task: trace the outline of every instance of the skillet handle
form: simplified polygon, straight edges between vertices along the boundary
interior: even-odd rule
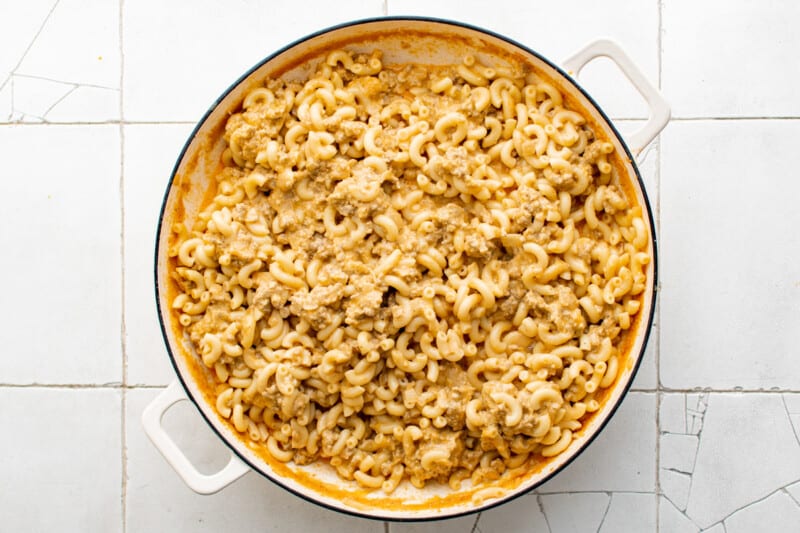
[[[630,147],[634,155],[638,155],[660,132],[667,124],[670,118],[670,107],[657,88],[654,87],[618,44],[610,40],[598,40],[588,45],[563,62],[563,67],[572,77],[576,78],[583,67],[597,57],[607,57],[614,62],[646,101],[649,107],[649,117],[647,123],[632,135],[628,136]]]
[[[215,474],[207,475],[200,473],[166,432],[163,427],[162,420],[165,413],[176,403],[188,400],[178,381],[174,381],[147,406],[142,415],[142,422],[145,432],[155,446],[172,467],[192,490],[200,494],[212,494],[219,491],[250,471],[249,467],[232,454],[230,460],[224,468]]]

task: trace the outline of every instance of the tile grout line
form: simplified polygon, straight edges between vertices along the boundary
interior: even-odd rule
[[[61,0],[56,0],[48,12],[32,39],[29,43],[19,59],[6,78],[0,84],[0,91],[10,82],[13,82],[13,78],[16,74],[17,69],[21,66],[22,63],[41,34],[44,28],[47,24],[56,8],[57,8]],[[11,111],[13,116],[13,98]]]
[[[121,389],[122,467],[122,531],[126,532],[126,472],[127,468],[126,431],[126,413],[127,389],[150,388],[157,388],[161,385],[128,385],[128,360],[126,347],[125,310],[125,239],[124,164],[124,125],[133,123],[123,121],[122,109],[123,105],[122,86],[124,60],[122,56],[122,30],[123,18],[122,7],[125,0],[119,0],[120,53],[121,57],[119,106],[120,120],[115,122],[119,124],[120,146],[120,179],[121,239],[120,246],[121,266],[121,332],[122,382],[121,386],[111,385],[107,387]],[[654,390],[638,390],[645,393],[656,393],[656,407],[655,420],[657,429],[655,466],[656,494],[656,531],[659,531],[659,503],[661,490],[659,476],[660,466],[660,406],[662,393],[667,390],[662,387],[660,377],[661,320],[655,336],[656,348],[654,356],[656,366],[655,370],[657,382]],[[661,193],[661,142],[658,138],[656,158],[656,189],[658,196],[656,204],[656,223],[660,234],[661,222],[660,215]],[[658,44],[658,65],[657,84],[661,88],[661,19],[662,1],[657,0],[659,29]],[[718,393],[762,393],[777,392],[784,393],[784,391],[738,391],[734,390],[723,390]],[[149,124],[195,124],[192,122],[153,122]],[[383,0],[384,15],[388,15],[388,0]],[[384,522],[384,531],[388,533],[391,528],[389,522]],[[659,299],[656,310],[660,320],[661,305]],[[45,387],[71,387],[68,385],[41,385]],[[721,120],[717,119],[677,119],[680,120]],[[736,117],[730,120],[748,120]],[[83,388],[79,384],[74,388]],[[2,387],[15,385],[0,385]],[[96,388],[87,385],[86,388]],[[97,388],[106,388],[101,385]]]
[[[602,493],[608,496],[608,501],[603,514],[597,528],[596,533],[600,533],[602,529],[606,519],[608,515],[609,510],[611,507],[614,493],[611,491],[603,491]]]
[[[655,460],[655,533],[660,533],[660,495],[661,491],[660,480],[660,447],[661,425],[660,415],[661,389],[660,369],[661,363],[661,331],[662,327],[661,314],[661,304],[662,298],[658,298],[656,305],[656,313],[658,317],[658,326],[656,334],[655,358],[656,374],[655,415],[656,421]],[[658,54],[657,63],[657,85],[660,92],[662,88],[663,68],[663,0],[657,0],[657,50]],[[662,192],[661,181],[662,153],[662,137],[658,136],[656,150],[656,190],[657,194],[656,205],[656,224],[658,233],[660,236],[662,231],[661,216],[661,196]]]
[[[657,4],[657,30],[658,32],[656,37],[657,43],[657,51],[658,55],[657,62],[657,85],[659,89],[662,89],[663,66],[663,41],[662,37],[663,29],[663,0],[656,0]]]
[[[123,43],[123,18],[124,0],[118,0],[118,24],[120,64],[119,87],[119,131],[120,153],[120,177],[119,181],[121,234],[120,250],[121,290],[121,335],[122,369],[121,412],[121,532],[126,533],[127,529],[127,461],[127,384],[128,376],[126,315],[125,310],[126,303],[125,240],[125,199],[124,176],[125,154],[124,155],[125,139],[123,104],[124,60]]]
[[[482,512],[478,512],[475,518],[475,520],[469,533],[473,533],[480,532],[479,525],[480,520],[482,515]]]
[[[383,0],[382,5],[382,12],[383,16],[388,16],[389,6],[388,7],[389,0]]]

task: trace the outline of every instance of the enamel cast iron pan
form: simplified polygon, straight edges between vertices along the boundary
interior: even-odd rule
[[[656,242],[652,212],[634,159],[659,133],[669,120],[669,109],[662,97],[613,41],[595,41],[558,66],[527,47],[495,33],[451,21],[415,18],[381,18],[353,22],[317,32],[272,54],[240,78],[215,102],[194,130],[177,161],[163,201],[157,237],[155,263],[156,297],[160,324],[170,358],[178,378],[142,414],[146,434],[192,490],[205,494],[217,492],[252,469],[300,497],[332,509],[355,515],[382,520],[423,520],[447,518],[487,509],[525,493],[551,478],[580,454],[609,421],[630,386],[640,362],[652,324],[656,292]],[[170,230],[175,220],[185,220],[188,227],[198,213],[211,180],[209,176],[225,147],[222,135],[227,117],[238,109],[245,93],[268,77],[276,75],[298,80],[312,73],[317,61],[329,50],[344,46],[367,54],[376,48],[383,50],[383,63],[458,64],[468,52],[474,55],[484,64],[501,64],[509,58],[526,62],[555,82],[568,98],[583,108],[583,113],[614,144],[621,178],[630,181],[651,237],[652,254],[643,304],[630,334],[633,338],[626,359],[620,363],[620,374],[599,411],[593,415],[566,450],[513,484],[501,485],[500,497],[472,504],[468,487],[458,492],[432,483],[419,490],[404,482],[388,499],[379,491],[371,495],[338,478],[331,468],[321,464],[302,466],[279,463],[256,453],[215,410],[202,362],[183,336],[170,308],[171,298],[168,294],[167,252]],[[649,104],[649,119],[638,131],[624,140],[605,114],[573,79],[588,62],[600,56],[612,59]],[[213,475],[200,474],[162,428],[161,420],[168,407],[187,398],[195,404],[201,415],[232,452],[229,464]]]

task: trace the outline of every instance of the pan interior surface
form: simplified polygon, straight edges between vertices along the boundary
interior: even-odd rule
[[[583,450],[607,423],[630,386],[643,354],[652,321],[655,295],[655,235],[648,201],[631,154],[612,124],[584,91],[555,66],[532,51],[502,37],[469,26],[428,19],[381,19],[358,22],[326,30],[297,42],[271,56],[237,81],[212,107],[191,136],[177,164],[162,207],[156,255],[156,276],[160,321],[174,367],[189,396],[209,424],[234,452],[254,469],[295,494],[330,508],[370,518],[390,520],[419,520],[447,518],[486,509],[533,489],[562,469]],[[643,267],[646,277],[638,306],[620,349],[618,376],[605,394],[597,411],[587,416],[565,451],[545,460],[531,458],[517,471],[476,487],[466,478],[458,489],[439,483],[427,483],[420,489],[405,481],[390,494],[343,480],[327,462],[317,461],[301,466],[291,462],[281,462],[237,431],[232,420],[219,415],[216,388],[219,381],[181,325],[181,313],[172,306],[181,290],[174,281],[179,234],[174,228],[193,228],[202,218],[202,212],[219,192],[214,177],[222,171],[227,158],[225,132],[230,117],[242,111],[242,101],[269,78],[301,83],[314,73],[332,51],[344,48],[355,54],[369,55],[380,49],[382,65],[462,65],[468,55],[477,63],[501,71],[518,69],[532,71],[557,88],[571,107],[579,112],[613,149],[609,158],[631,203],[639,207],[650,260]]]

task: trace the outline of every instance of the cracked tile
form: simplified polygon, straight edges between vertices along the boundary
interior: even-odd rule
[[[794,393],[786,393],[782,395],[786,408],[787,412],[791,415],[800,414],[800,394]]]
[[[691,475],[664,469],[662,468],[659,473],[659,481],[661,492],[681,511],[685,511],[688,501],[691,484]]]
[[[661,393],[659,413],[659,425],[662,432],[678,434],[687,434],[686,413],[686,395],[679,393]]]
[[[752,504],[736,512],[724,521],[726,533],[749,533],[757,531],[764,532],[785,532],[796,531],[800,522],[800,506],[786,493],[779,491],[763,500]]]
[[[58,0],[31,0],[26,2],[24,8],[14,9],[13,23],[4,23],[0,34],[0,78],[0,87],[23,57],[27,48],[34,39],[44,23],[49,20],[49,13]],[[12,9],[8,7],[4,9]]]
[[[119,128],[115,126],[60,126],[0,125],[0,158],[4,163],[4,175],[15,179],[0,179],[0,198],[15,198],[0,209],[0,250],[13,250],[14,257],[25,258],[24,275],[35,283],[6,283],[2,300],[16,304],[0,308],[0,344],[7,353],[25,354],[25,357],[0,357],[0,374],[3,382],[18,384],[98,384],[120,382],[122,377],[121,329],[120,196],[120,177]],[[32,318],[44,314],[47,326]],[[22,220],[25,226],[24,231],[18,231]]]
[[[70,122],[74,121],[97,122],[105,122],[117,120],[119,116],[119,91],[89,86],[78,86],[48,112],[46,118],[48,122]]]
[[[436,521],[435,526],[436,533],[470,533],[476,521],[476,515],[470,515],[452,519]],[[389,523],[389,533],[426,533],[431,531],[433,525],[429,522],[421,522],[419,523]],[[483,533],[490,533],[488,530]]]
[[[703,423],[703,418],[701,415],[694,413],[687,413],[687,433],[691,435],[699,435],[702,429]]]
[[[599,492],[597,493],[559,494],[540,495],[540,499],[543,511],[551,531],[561,533],[582,533],[588,531],[598,531],[608,511],[611,497],[608,493]]]
[[[119,41],[119,5],[112,2],[86,2],[78,0],[60,0],[56,3],[40,4],[36,10],[39,14],[36,24],[29,23],[25,31],[29,36],[17,38],[30,47],[17,52],[13,63],[2,61],[3,65],[13,77],[13,108],[8,114],[0,106],[0,119],[21,122],[101,122],[119,119],[119,84],[120,74]],[[97,90],[105,88],[107,93]]]
[[[799,445],[800,445],[800,394],[783,394],[782,396],[787,414],[791,422],[794,433]]]
[[[153,292],[153,253],[156,237],[156,228],[161,205],[171,172],[182,146],[186,142],[193,127],[189,125],[124,125],[124,169],[125,279],[126,344],[128,367],[127,381],[133,384],[166,385],[176,378],[169,360],[159,326]]]
[[[789,486],[785,489],[793,498],[800,506],[800,481]]]
[[[637,532],[656,531],[656,494],[612,493],[610,504],[598,533],[616,533],[624,531]]]
[[[702,429],[705,411],[707,407],[708,397],[706,392],[701,394],[686,394],[686,410],[687,426],[686,433],[692,435],[698,435]]]
[[[537,490],[542,493],[582,491],[655,492],[656,451],[655,393],[629,393],[607,426],[587,449],[570,465]]]
[[[795,436],[788,421],[781,394],[710,394],[694,470],[686,514],[702,527],[707,527],[723,519],[735,511],[800,478],[800,454]],[[764,436],[768,436],[768,453],[764,453],[765,447]],[[751,466],[754,457],[758,457],[757,465]]]
[[[222,10],[214,0],[163,2],[159,0],[142,0],[135,2],[124,2],[123,12],[125,69],[124,86],[124,115],[126,120],[141,121],[197,121],[228,86],[263,58],[282,47],[314,31],[352,19],[383,15],[383,0],[344,0],[334,3],[318,1],[304,3],[301,10],[296,2],[228,2]],[[162,60],[166,49],[169,55],[169,61]]]
[[[5,97],[0,92],[0,121],[23,123],[113,122],[119,118],[119,91],[100,87],[72,84],[41,78],[15,75],[8,87],[9,96]]]
[[[10,80],[5,87],[0,88],[0,123],[9,122],[12,120],[13,110],[13,93],[12,95],[13,85]]]
[[[126,407],[127,425],[126,437],[128,473],[126,509],[126,531],[190,531],[207,532],[232,531],[248,532],[283,531],[317,531],[321,529],[333,533],[384,533],[384,523],[349,516],[331,511],[307,502],[272,483],[256,473],[249,473],[218,493],[210,496],[202,496],[191,491],[160,455],[141,429],[140,416],[147,404],[161,391],[150,389],[133,389],[128,392]],[[170,424],[171,435],[184,444],[193,440],[192,458],[207,458],[212,462],[224,447],[192,407],[176,414]]]
[[[113,88],[119,88],[120,70],[119,47],[119,4],[115,2],[72,0],[60,0],[46,24],[17,69],[16,73],[45,77],[70,83],[98,85]]]
[[[702,533],[727,533],[725,527],[722,523],[719,523],[709,528],[702,530]]]
[[[502,9],[488,9],[485,0],[449,0],[434,2],[427,0],[390,0],[388,6],[390,15],[413,14],[451,19],[456,15],[459,20],[501,33],[526,45],[557,63],[569,57],[590,42],[603,36],[614,39],[625,49],[635,63],[655,85],[658,71],[658,43],[656,38],[658,25],[658,5],[652,2],[631,2],[627,0],[612,0],[600,3],[589,3],[570,0],[548,4],[543,2],[507,2]],[[580,82],[611,117],[647,117],[647,111],[642,99],[610,60],[602,58],[589,64],[581,74]],[[571,31],[565,33],[560,26],[565,13],[569,13]],[[614,15],[625,11],[625,18]],[[637,24],[630,24],[628,20],[636,20]]]
[[[75,90],[75,85],[55,82],[50,80],[19,76],[13,76],[13,101],[12,122],[41,122],[47,120],[46,116],[53,106],[66,97]]]
[[[478,529],[483,533],[528,533],[532,531],[543,532],[550,531],[545,517],[535,495],[528,494],[515,499],[510,502],[482,513],[478,523]],[[464,533],[469,533],[466,529]]]
[[[692,472],[697,451],[698,443],[698,437],[691,435],[662,434],[660,444],[660,464],[661,468],[689,474]]]
[[[795,205],[800,192],[800,181],[781,178],[794,172],[794,163],[787,157],[764,158],[763,153],[792,153],[800,133],[800,120],[749,120],[672,122],[661,136],[662,163],[661,182],[661,314],[660,377],[663,386],[671,388],[762,389],[796,387],[800,380],[800,367],[796,358],[797,333],[800,329],[800,261],[782,250],[800,250],[800,232],[765,232],[751,221],[761,216],[762,207],[750,200],[754,190],[781,191],[771,197],[770,213],[789,227],[800,227],[800,214]],[[742,242],[758,242],[764,256],[754,261],[751,249]],[[720,187],[719,177],[735,176]]]
[[[696,414],[701,415],[705,413],[707,408],[708,402],[708,393],[692,393],[687,395],[687,411]]]
[[[683,513],[676,508],[669,500],[661,496],[659,500],[659,530],[666,533],[699,533],[700,529]]]
[[[800,443],[800,414],[790,414],[789,416],[795,435]]]
[[[662,393],[660,405],[660,426],[662,434],[689,435],[697,435],[701,432],[708,394],[706,393]]]

